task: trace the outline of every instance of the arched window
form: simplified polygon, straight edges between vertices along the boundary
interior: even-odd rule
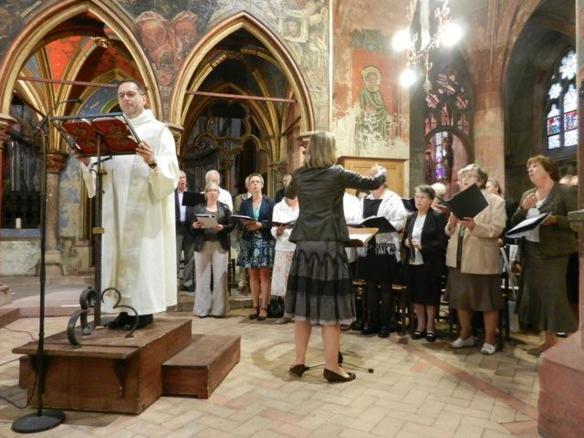
[[[558,153],[575,151],[575,147],[578,142],[578,94],[576,85],[577,59],[574,49],[570,49],[558,62],[551,78],[546,98],[545,122],[546,130],[546,147],[549,152]]]
[[[442,182],[447,186],[448,192],[452,193],[451,184],[458,169],[466,165],[468,160],[465,143],[471,137],[472,106],[466,78],[460,74],[459,70],[450,66],[446,66],[442,69],[438,69],[432,80],[433,89],[425,96],[424,132],[426,140],[425,163],[425,183]]]

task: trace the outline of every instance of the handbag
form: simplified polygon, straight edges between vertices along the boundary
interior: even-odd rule
[[[272,297],[268,306],[268,318],[282,318],[284,315],[284,301],[282,297],[276,296]]]

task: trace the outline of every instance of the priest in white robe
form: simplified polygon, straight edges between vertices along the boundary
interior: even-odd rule
[[[165,124],[155,119],[151,110],[145,109],[146,97],[143,89],[133,81],[120,83],[118,90],[118,100],[121,108],[141,141],[135,155],[115,156],[101,165],[107,172],[103,177],[103,201],[102,220],[104,231],[102,238],[102,288],[114,287],[120,291],[122,296],[121,304],[132,306],[139,314],[138,326],[142,327],[152,322],[152,314],[165,311],[177,301],[175,212],[173,195],[178,183],[179,170],[174,139]],[[90,167],[82,163],[83,174],[90,198],[95,196],[95,173],[89,171]],[[123,312],[109,326],[113,328],[131,328],[135,320]],[[112,313],[111,303],[106,300],[103,311]]]

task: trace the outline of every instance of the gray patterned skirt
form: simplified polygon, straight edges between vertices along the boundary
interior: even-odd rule
[[[285,302],[285,316],[301,321],[308,321],[314,325],[329,325],[350,324],[355,318],[355,307],[351,276],[347,256],[342,242],[317,241],[297,242],[289,274]]]

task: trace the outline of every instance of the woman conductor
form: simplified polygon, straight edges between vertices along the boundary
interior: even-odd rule
[[[349,237],[343,211],[343,196],[345,188],[375,189],[385,182],[385,175],[381,173],[372,178],[366,178],[335,165],[336,151],[334,135],[326,132],[315,132],[310,139],[303,166],[297,170],[288,189],[288,196],[293,197],[297,195],[301,207],[298,219],[290,237],[296,244],[288,281],[285,310],[285,316],[295,320],[295,361],[290,370],[291,374],[300,377],[307,369],[304,363],[312,325],[321,325],[325,358],[324,376],[330,383],[355,380],[355,374],[345,372],[338,363],[341,324],[350,324],[355,318],[355,307],[348,261],[344,246]]]

